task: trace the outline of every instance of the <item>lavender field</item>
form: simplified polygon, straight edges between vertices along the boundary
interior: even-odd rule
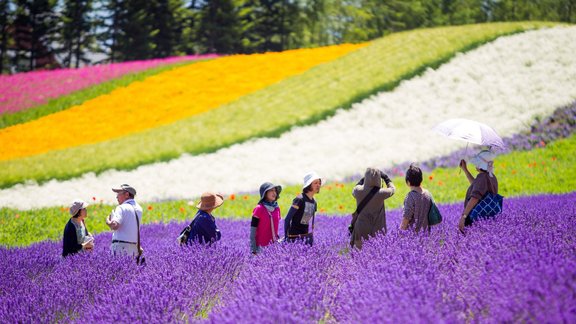
[[[505,200],[505,212],[496,219],[482,222],[469,229],[465,236],[456,231],[456,220],[462,208],[461,204],[439,206],[445,220],[428,235],[398,232],[400,211],[388,211],[388,234],[366,242],[362,251],[349,251],[347,244],[347,217],[319,215],[316,223],[315,244],[312,248],[297,244],[274,245],[257,256],[250,255],[248,245],[249,223],[244,221],[218,220],[224,239],[213,247],[178,247],[175,238],[183,225],[178,223],[148,225],[143,228],[142,234],[148,265],[138,268],[131,259],[112,258],[107,251],[111,233],[98,234],[94,252],[62,259],[60,242],[43,242],[24,248],[0,248],[0,318],[6,323],[51,322],[255,322],[413,322],[572,322],[576,322],[576,193],[562,195],[545,195]]]

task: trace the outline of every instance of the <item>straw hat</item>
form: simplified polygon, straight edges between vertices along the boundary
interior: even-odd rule
[[[200,202],[196,205],[197,208],[201,210],[208,210],[216,208],[222,205],[224,200],[223,196],[219,194],[208,192],[204,192],[201,196]]]

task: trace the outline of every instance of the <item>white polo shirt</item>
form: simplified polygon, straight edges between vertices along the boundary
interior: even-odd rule
[[[113,232],[112,236],[112,240],[119,240],[129,242],[137,243],[137,224],[135,216],[135,211],[141,225],[142,223],[142,207],[133,199],[129,199],[116,207],[112,213],[111,220],[116,222],[120,225],[118,229]]]

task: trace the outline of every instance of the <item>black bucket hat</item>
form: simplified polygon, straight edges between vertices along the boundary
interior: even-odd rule
[[[278,200],[280,196],[281,190],[282,192],[282,187],[279,185],[275,185],[269,182],[264,182],[260,187],[259,191],[260,195],[260,199],[259,203],[262,202],[265,198],[265,196],[266,192],[272,189],[276,189],[277,193],[276,201],[277,200]]]

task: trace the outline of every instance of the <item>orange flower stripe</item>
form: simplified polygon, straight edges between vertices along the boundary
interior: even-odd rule
[[[348,44],[311,49],[292,50],[283,52],[248,55],[235,55],[197,63],[177,68],[115,90],[109,94],[100,96],[75,107],[36,120],[6,128],[0,130],[0,160],[8,160],[40,154],[50,151],[108,140],[167,124],[208,111],[294,75],[300,74],[317,65],[331,61],[368,44]]]

